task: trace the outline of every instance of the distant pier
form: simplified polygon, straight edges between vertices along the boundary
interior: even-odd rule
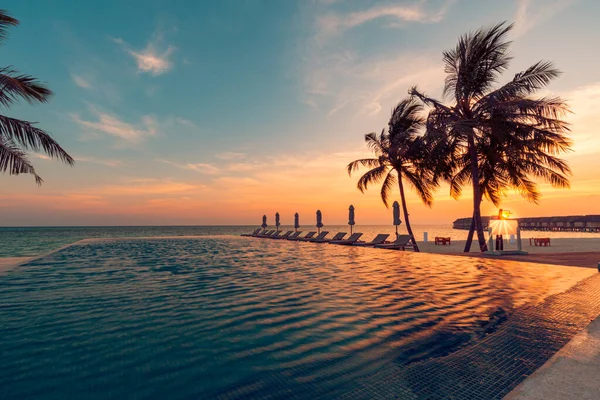
[[[586,215],[584,216],[570,216],[548,217],[517,218],[521,230],[540,231],[554,231],[577,232],[589,232],[600,233],[600,215]],[[471,223],[471,218],[460,218],[453,222],[453,229],[469,230]],[[482,220],[484,227],[488,227],[489,221],[496,218],[482,216]]]

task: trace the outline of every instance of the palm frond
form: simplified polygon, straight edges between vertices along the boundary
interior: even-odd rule
[[[373,132],[365,135],[365,142],[368,148],[372,151],[378,156],[382,155],[386,153],[387,142],[385,132],[383,129],[378,137],[377,133]]]
[[[0,43],[2,43],[6,37],[7,35],[7,29],[12,26],[15,26],[19,24],[19,21],[13,18],[6,13],[6,10],[0,9]]]
[[[358,171],[358,169],[362,166],[368,168],[375,168],[381,165],[380,160],[378,159],[373,158],[371,159],[362,159],[356,160],[348,164],[347,169],[349,176],[351,176],[352,172]]]
[[[42,151],[51,157],[62,161],[70,165],[74,165],[75,161],[49,134],[33,125],[32,123],[0,115],[0,137],[4,140],[10,140],[26,148],[36,151]]]
[[[30,103],[37,102],[43,103],[48,101],[52,93],[46,86],[40,83],[32,77],[27,75],[20,75],[14,70],[8,67],[0,68],[0,104],[6,107],[20,99],[24,99]]]
[[[429,174],[428,171],[422,171],[425,173],[418,174],[414,172],[409,170],[405,170],[402,175],[406,180],[409,185],[418,195],[424,204],[431,208],[434,199],[433,196],[433,191],[438,185]]]
[[[12,141],[0,139],[0,172],[10,174],[8,175],[33,174],[37,184],[41,185],[43,181],[40,176],[38,176],[33,166],[27,158],[27,154],[20,149]]]
[[[444,87],[444,96],[452,96],[458,104],[483,96],[497,79],[498,75],[507,69],[511,58],[507,52],[511,42],[506,39],[509,31],[514,27],[503,22],[487,29],[482,28],[474,32],[461,36],[456,47],[443,53],[443,59],[447,76]]]
[[[422,104],[418,102],[416,98],[412,97],[408,97],[399,102],[394,108],[388,125],[388,129],[390,136],[390,140],[394,141],[397,136],[405,136],[410,137],[420,133],[420,130],[424,127],[425,121],[423,114],[423,108]]]
[[[530,95],[536,91],[545,87],[554,79],[560,76],[561,72],[555,68],[552,62],[546,61],[539,61],[524,71],[516,74],[512,81],[489,93],[477,101],[474,109],[480,108],[481,103],[489,107],[493,107],[493,105],[506,100]]]
[[[357,188],[363,193],[368,189],[369,185],[376,184],[380,182],[384,177],[388,171],[390,167],[382,165],[368,171],[360,177],[357,184]]]
[[[391,169],[389,170],[382,184],[380,192],[381,197],[384,204],[388,209],[389,207],[388,200],[392,191],[396,184],[397,180]]]

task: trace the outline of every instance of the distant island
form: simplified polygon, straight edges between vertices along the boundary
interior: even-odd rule
[[[577,216],[540,217],[522,218],[517,218],[519,225],[522,230],[554,231],[589,232],[600,232],[600,215],[582,215]],[[458,218],[453,223],[453,229],[469,230],[471,223],[471,218]],[[497,217],[490,217],[482,216],[482,223],[487,230],[490,220],[497,219]]]

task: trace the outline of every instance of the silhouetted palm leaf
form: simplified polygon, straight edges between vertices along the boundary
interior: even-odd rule
[[[36,173],[34,168],[27,158],[23,149],[44,152],[52,158],[62,161],[70,165],[74,165],[75,161],[48,133],[36,127],[33,123],[0,115],[0,171],[13,175],[25,173],[33,174],[38,184],[42,183],[41,179]],[[31,103],[36,102],[47,102],[52,93],[49,89],[30,76],[17,73],[13,68],[0,68],[0,105],[6,108],[22,99]],[[0,10],[0,43],[5,39],[8,27],[18,25],[18,21],[7,15],[4,10]]]
[[[12,174],[15,175],[25,173],[34,175],[37,184],[40,185],[43,181],[36,173],[34,167],[27,159],[25,153],[10,141],[0,140],[0,172]]]
[[[52,94],[52,92],[42,84],[36,81],[33,77],[26,75],[18,75],[16,71],[6,67],[0,69],[0,104],[7,107],[20,99],[24,99],[29,102],[47,102]]]
[[[2,43],[6,37],[7,33],[7,28],[18,25],[19,21],[7,15],[5,10],[0,9],[0,43]]]

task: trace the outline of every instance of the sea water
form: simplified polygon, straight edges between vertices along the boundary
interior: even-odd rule
[[[171,236],[238,235],[251,232],[258,227],[252,226],[128,226],[124,227],[0,227],[0,257],[18,257],[39,255],[86,238],[150,237]],[[417,241],[422,241],[426,231],[430,239],[437,236],[450,237],[454,240],[465,240],[468,232],[463,230],[454,230],[451,225],[415,225],[413,229]],[[368,225],[355,225],[352,231],[364,233],[360,240],[369,240],[381,233],[388,233],[392,238],[395,234],[395,228],[390,225],[386,226]],[[590,238],[595,237],[600,238],[600,233],[564,232],[543,232],[544,237]],[[350,227],[346,225],[326,225],[322,229],[330,232],[330,237],[339,232],[350,232]],[[304,233],[318,230],[313,226],[305,225],[300,228]],[[284,225],[279,228],[284,231],[293,230],[291,226]],[[406,228],[401,224],[399,234],[406,234]]]

